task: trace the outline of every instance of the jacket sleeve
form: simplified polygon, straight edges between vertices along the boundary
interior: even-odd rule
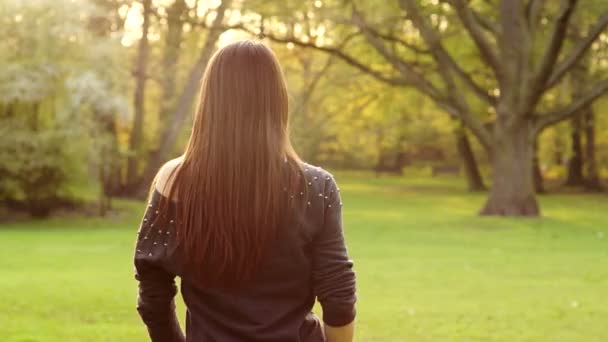
[[[159,194],[155,193],[147,207],[138,234],[134,259],[135,273],[135,278],[138,282],[137,310],[148,330],[152,342],[169,342],[186,341],[176,315],[174,298],[177,292],[177,287],[175,281],[176,276],[168,271],[163,266],[163,259],[166,255],[166,251],[170,241],[172,231],[170,221],[166,220],[165,224],[156,219]]]
[[[325,190],[324,217],[323,225],[313,240],[313,285],[315,294],[322,307],[324,324],[335,327],[347,325],[354,320],[356,313],[355,305],[356,299],[356,289],[355,274],[352,268],[354,263],[349,259],[345,242],[342,226],[342,216],[341,211],[342,203],[337,185],[332,176],[327,176]]]

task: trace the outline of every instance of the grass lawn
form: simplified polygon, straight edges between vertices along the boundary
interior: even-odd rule
[[[608,195],[544,195],[541,200],[544,217],[540,219],[479,218],[475,214],[482,204],[485,194],[468,194],[459,180],[377,178],[337,173],[344,201],[345,231],[358,276],[358,296],[357,341],[608,341]],[[0,225],[0,341],[146,341],[146,333],[135,310],[136,284],[133,278],[132,251],[138,222],[143,211],[142,203],[118,201],[121,212],[108,218],[65,217]]]

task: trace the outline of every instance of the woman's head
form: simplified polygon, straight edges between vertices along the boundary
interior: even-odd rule
[[[275,158],[289,149],[288,130],[288,97],[285,82],[281,68],[272,50],[259,41],[245,40],[233,43],[219,50],[210,60],[203,78],[198,110],[195,114],[191,139],[185,154],[197,154],[203,145],[217,143],[227,144],[226,149],[244,150],[254,154],[274,152]]]
[[[297,192],[303,179],[300,160],[290,145],[288,134],[288,96],[281,68],[273,52],[262,43],[248,40],[231,44],[219,50],[210,60],[203,77],[198,108],[195,113],[192,133],[168,196],[177,200],[177,251],[185,256],[187,272],[200,281],[201,286],[231,287],[252,278],[281,225],[287,217],[294,201],[291,195]]]

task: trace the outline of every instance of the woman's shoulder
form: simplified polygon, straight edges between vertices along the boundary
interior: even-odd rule
[[[314,180],[322,180],[328,183],[335,183],[335,179],[333,174],[327,170],[319,166],[314,165],[306,162],[302,162],[302,166],[305,174],[307,178],[311,178]]]
[[[174,178],[177,171],[183,162],[183,156],[181,156],[168,161],[164,164],[159,170],[156,176],[155,183],[155,190],[164,196],[168,196],[170,190],[173,184]]]

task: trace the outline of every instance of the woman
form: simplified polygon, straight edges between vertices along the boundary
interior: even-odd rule
[[[346,250],[341,223],[341,202],[338,188],[331,174],[301,161],[291,147],[288,135],[288,97],[282,71],[272,51],[260,42],[242,41],[224,47],[213,56],[203,77],[199,105],[195,115],[191,136],[183,156],[167,163],[160,169],[152,186],[149,203],[139,230],[135,254],[135,277],[139,281],[138,310],[153,341],[331,341],[352,341],[355,312],[355,276]],[[174,312],[175,276],[181,277],[181,292],[187,307],[185,337]],[[323,324],[311,311],[316,298],[320,302],[323,312]]]

